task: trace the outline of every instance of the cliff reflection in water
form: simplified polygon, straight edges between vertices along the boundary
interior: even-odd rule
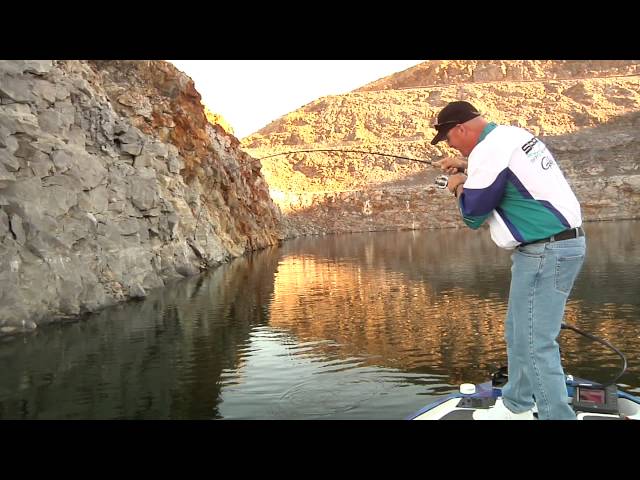
[[[288,329],[301,339],[332,339],[341,345],[344,355],[369,355],[371,363],[410,371],[446,373],[452,384],[468,381],[482,381],[492,366],[506,364],[504,329],[510,278],[510,253],[496,248],[486,232],[444,231],[385,233],[329,237],[315,243],[301,239],[287,244],[276,274],[270,324]],[[608,340],[628,355],[630,369],[621,380],[636,388],[640,385],[638,369],[633,360],[640,352],[639,291],[640,249],[633,240],[640,232],[640,222],[604,222],[585,226],[588,237],[588,258],[567,306],[565,321]],[[597,344],[571,332],[563,332],[560,342],[567,369],[604,380],[614,376],[620,364],[619,357]]]
[[[505,364],[504,324],[510,277],[510,254],[495,247],[486,232],[445,230],[341,235],[299,239],[237,259],[205,275],[169,286],[145,299],[105,310],[85,321],[45,328],[29,336],[5,338],[0,344],[0,418],[402,418],[430,400],[435,395],[453,390],[461,382],[482,382],[492,367]],[[610,341],[628,355],[630,369],[620,380],[630,392],[640,393],[640,372],[636,361],[640,352],[639,246],[640,222],[587,224],[588,258],[567,307],[566,321]],[[613,353],[568,331],[560,336],[566,368],[575,374],[602,381],[614,377],[620,363]]]
[[[175,283],[141,301],[130,302],[107,309],[84,320],[64,325],[53,325],[22,337],[4,337],[0,343],[0,419],[16,418],[27,419],[161,419],[220,418],[217,408],[221,395],[221,374],[226,369],[237,369],[243,365],[242,348],[248,344],[251,330],[269,321],[265,310],[273,285],[273,272],[277,263],[277,256],[263,251],[259,256],[242,257],[203,276]]]
[[[315,243],[302,239],[286,244],[276,277],[269,324],[288,329],[301,339],[331,339],[340,344],[344,355],[369,355],[371,363],[411,371],[445,373],[453,385],[465,381],[482,381],[492,366],[506,364],[504,329],[510,278],[510,253],[495,247],[486,232],[446,231],[384,233],[329,237]],[[640,222],[603,222],[587,224],[588,258],[567,305],[565,321],[610,341],[625,353],[629,360],[629,370],[621,380],[636,388],[640,386],[639,370],[633,359],[640,353],[639,291],[640,248],[634,240],[640,233]],[[575,373],[605,380],[615,375],[621,360],[612,352],[571,332],[562,332],[560,341],[566,367]]]
[[[503,353],[490,334],[502,335],[502,320],[505,310],[504,292],[507,287],[504,275],[489,280],[493,288],[484,281],[485,296],[464,289],[464,284],[473,282],[472,278],[483,275],[482,269],[457,272],[469,278],[457,286],[440,267],[432,264],[438,261],[437,246],[432,244],[427,248],[410,248],[390,254],[397,242],[397,234],[387,235],[389,242],[370,236],[345,239],[327,239],[327,243],[335,241],[325,256],[295,255],[285,256],[278,265],[270,311],[270,325],[288,330],[300,340],[330,339],[340,346],[340,354],[346,356],[366,356],[370,364],[415,372],[430,372],[451,374],[454,382],[478,367],[486,371],[487,362],[499,362]],[[348,255],[346,250],[353,250],[363,252],[360,258]],[[393,264],[407,268],[393,270]],[[391,259],[385,266],[383,258]]]

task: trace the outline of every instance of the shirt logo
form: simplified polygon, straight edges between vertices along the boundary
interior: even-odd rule
[[[521,149],[528,155],[538,141],[538,139],[534,137],[523,145],[522,145]]]
[[[554,161],[552,158],[545,156],[543,156],[541,160],[541,166],[544,170],[548,170],[550,168],[554,165]]]

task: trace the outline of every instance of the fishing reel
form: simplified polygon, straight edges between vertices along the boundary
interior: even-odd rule
[[[448,176],[443,174],[442,175],[438,175],[435,179],[435,183],[436,187],[443,190],[447,188],[448,184]]]
[[[438,175],[435,179],[435,184],[438,188],[443,190],[447,188],[448,187],[448,183],[449,177],[444,174],[440,174],[442,175]],[[464,173],[464,169],[458,168],[457,169],[456,174],[459,173]]]

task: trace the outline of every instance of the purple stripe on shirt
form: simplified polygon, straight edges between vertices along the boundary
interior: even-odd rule
[[[507,175],[510,170],[506,169],[500,172],[491,185],[482,189],[464,188],[460,201],[462,212],[464,216],[479,216],[486,215],[496,208],[501,202],[506,187]]]

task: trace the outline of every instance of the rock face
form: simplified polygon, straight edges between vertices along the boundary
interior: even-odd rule
[[[192,81],[168,63],[160,61],[0,61],[0,334],[35,328],[38,324],[95,310],[125,299],[142,297],[171,279],[192,275],[251,250],[276,244],[284,235],[280,228],[280,212],[270,199],[260,163],[241,151],[237,140],[220,127],[209,124]]]
[[[549,146],[581,201],[585,220],[640,218],[640,61],[473,61],[428,61],[344,95],[323,97],[275,121],[242,141],[244,149],[257,158],[284,152],[317,148],[336,148],[376,152],[432,161],[459,154],[442,142],[435,146],[429,144],[435,133],[432,126],[440,109],[450,101],[467,100],[474,104],[488,120],[527,128]],[[420,163],[370,154],[340,152],[291,154],[263,159],[263,170],[273,198],[283,211],[290,235],[337,232],[418,228],[463,227],[458,211],[449,193],[434,190],[433,182],[438,170]]]
[[[406,70],[372,82],[355,91],[369,91],[391,89],[403,89],[448,84],[459,84],[487,82],[531,81],[570,80],[620,76],[632,76],[640,73],[640,61],[611,60],[607,61],[563,60],[504,61],[460,60],[450,60],[446,61],[427,61]]]

